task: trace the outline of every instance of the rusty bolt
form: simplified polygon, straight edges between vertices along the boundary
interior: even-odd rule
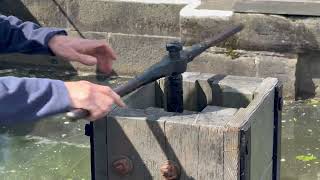
[[[116,172],[118,175],[123,176],[128,175],[133,169],[133,165],[131,160],[127,157],[123,156],[124,157],[121,157],[116,160],[112,163],[112,167],[115,173]]]
[[[160,168],[161,176],[162,176],[164,180],[177,180],[180,175],[180,169],[178,165],[173,161],[168,160],[168,161],[165,162]]]

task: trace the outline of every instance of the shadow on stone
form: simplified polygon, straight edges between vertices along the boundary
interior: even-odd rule
[[[22,0],[0,0],[0,14],[6,15],[7,16],[11,15],[15,16],[24,21],[31,21],[36,23],[39,24],[39,23],[37,20],[28,9],[21,1]]]

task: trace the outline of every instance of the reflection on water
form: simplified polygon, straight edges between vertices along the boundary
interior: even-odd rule
[[[282,128],[282,143],[281,176],[282,176],[281,180],[320,180],[320,103],[315,100],[310,100],[308,101],[302,101],[291,103],[285,105],[283,113]]]

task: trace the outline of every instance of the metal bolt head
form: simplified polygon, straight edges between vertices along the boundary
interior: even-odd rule
[[[112,168],[114,171],[116,173],[121,176],[123,176],[127,175],[132,172],[133,168],[133,165],[131,160],[127,157],[123,156],[124,157],[121,157],[116,160],[112,163]]]
[[[182,50],[183,48],[182,44],[180,42],[174,41],[176,42],[171,42],[166,44],[166,47],[167,51],[172,52],[178,52]]]
[[[173,161],[168,160],[168,161],[165,162],[160,168],[161,176],[162,176],[164,180],[177,180],[179,178],[180,174],[180,169],[178,165]]]

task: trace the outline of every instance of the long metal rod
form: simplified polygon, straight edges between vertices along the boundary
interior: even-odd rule
[[[238,24],[240,25],[233,26],[228,28],[224,31],[218,34],[212,38],[203,42],[201,42],[192,46],[192,47],[184,52],[189,55],[188,60],[188,62],[192,61],[193,59],[209,48],[218,44],[222,42],[231,36],[241,31],[244,27],[242,24]]]
[[[85,39],[86,38],[80,30],[71,19],[66,12],[56,0],[52,0],[54,4],[58,7],[59,10],[64,16],[71,25],[78,33],[80,36],[81,37]]]

